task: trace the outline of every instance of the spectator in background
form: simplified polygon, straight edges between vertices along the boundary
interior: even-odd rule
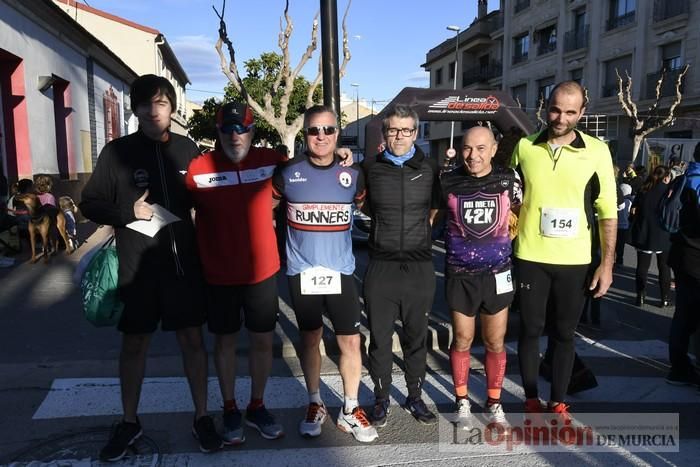
[[[670,182],[678,176],[683,174],[685,171],[685,163],[677,157],[671,157],[669,160],[669,164],[670,172],[669,170]]]
[[[632,190],[631,185],[624,183],[618,185],[620,191],[623,197],[622,202],[618,204],[618,219],[615,266],[623,266],[624,253],[625,245],[629,238],[629,232],[630,222],[629,220],[630,210],[634,197],[632,194]]]
[[[681,197],[682,207],[680,211],[679,231],[671,236],[672,243],[669,258],[669,262],[674,272],[676,280],[676,308],[672,319],[669,343],[669,349],[671,368],[666,380],[669,384],[700,384],[700,379],[688,357],[689,340],[691,335],[697,331],[700,321],[700,142],[694,149],[694,161],[689,163],[686,172],[686,181]]]
[[[647,178],[648,172],[645,166],[639,165],[635,169],[636,176],[631,179],[628,183],[632,188],[632,193],[636,196]]]
[[[666,307],[671,305],[670,294],[670,270],[667,263],[670,246],[670,234],[663,230],[659,221],[658,208],[660,201],[667,193],[667,184],[669,180],[669,169],[665,166],[657,166],[641,188],[631,207],[631,213],[633,217],[631,229],[631,243],[637,250],[636,287],[636,306],[643,306],[646,302],[646,290],[647,276],[651,261],[652,254],[656,254],[659,273],[659,283],[661,291],[661,306]]]

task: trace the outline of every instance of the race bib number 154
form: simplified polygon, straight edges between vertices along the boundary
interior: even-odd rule
[[[580,213],[579,208],[543,208],[541,218],[541,230],[543,235],[547,237],[575,237],[578,232],[578,228]]]

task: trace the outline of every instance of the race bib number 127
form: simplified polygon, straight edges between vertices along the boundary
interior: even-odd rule
[[[301,291],[302,295],[321,295],[342,294],[341,281],[341,273],[321,266],[317,266],[303,271],[300,276],[301,278]]]

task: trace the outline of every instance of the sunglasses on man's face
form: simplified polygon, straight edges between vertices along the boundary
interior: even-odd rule
[[[337,126],[314,126],[312,127],[307,127],[305,130],[306,134],[310,136],[318,136],[322,131],[324,135],[333,135],[337,130]]]
[[[248,125],[248,126],[237,124],[231,124],[233,125],[222,126],[220,129],[221,132],[225,134],[230,135],[234,132],[239,135],[247,133],[253,129],[254,124]]]

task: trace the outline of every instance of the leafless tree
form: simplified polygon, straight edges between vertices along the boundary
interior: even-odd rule
[[[631,95],[632,79],[627,71],[625,71],[626,81],[623,80],[616,68],[618,91],[618,99],[625,114],[631,119],[634,136],[633,143],[632,158],[632,162],[635,161],[644,138],[652,132],[671,124],[674,119],[674,113],[677,106],[681,103],[682,97],[682,87],[683,79],[690,65],[686,65],[677,76],[675,84],[675,94],[669,108],[666,112],[662,112],[659,107],[662,99],[662,87],[667,74],[664,69],[656,83],[655,90],[655,99],[653,103],[649,108],[646,115],[639,115],[638,108]]]
[[[256,113],[273,127],[278,133],[283,143],[289,149],[289,158],[294,156],[295,137],[303,127],[303,114],[298,116],[292,122],[287,122],[287,116],[290,98],[294,89],[295,79],[312,56],[318,45],[319,13],[317,12],[314,18],[309,43],[297,65],[293,69],[289,51],[289,43],[293,30],[293,24],[289,11],[289,0],[286,0],[284,12],[280,20],[280,32],[278,38],[278,45],[282,53],[282,65],[279,73],[275,80],[271,89],[265,95],[262,102],[258,102],[249,95],[245,88],[243,80],[239,72],[236,60],[235,49],[228,35],[224,17],[227,0],[223,0],[220,14],[213,6],[215,12],[219,19],[219,37],[216,44],[216,49],[220,58],[222,70],[237,91],[241,93]],[[343,16],[342,24],[343,38],[343,60],[339,72],[340,78],[344,76],[347,65],[351,58],[348,41],[346,21],[352,0],[349,0]],[[311,82],[307,93],[306,104],[307,108],[318,103],[314,99],[314,92],[322,81],[322,57],[319,57],[318,70],[316,76]],[[281,91],[279,111],[273,105],[273,97],[277,96]],[[228,59],[223,50],[224,44],[228,52]]]
[[[545,105],[545,99],[543,94],[540,94],[538,101],[538,105],[535,114],[536,118],[538,122],[538,128],[547,128],[547,123],[543,117],[542,118],[542,113],[544,109]]]

